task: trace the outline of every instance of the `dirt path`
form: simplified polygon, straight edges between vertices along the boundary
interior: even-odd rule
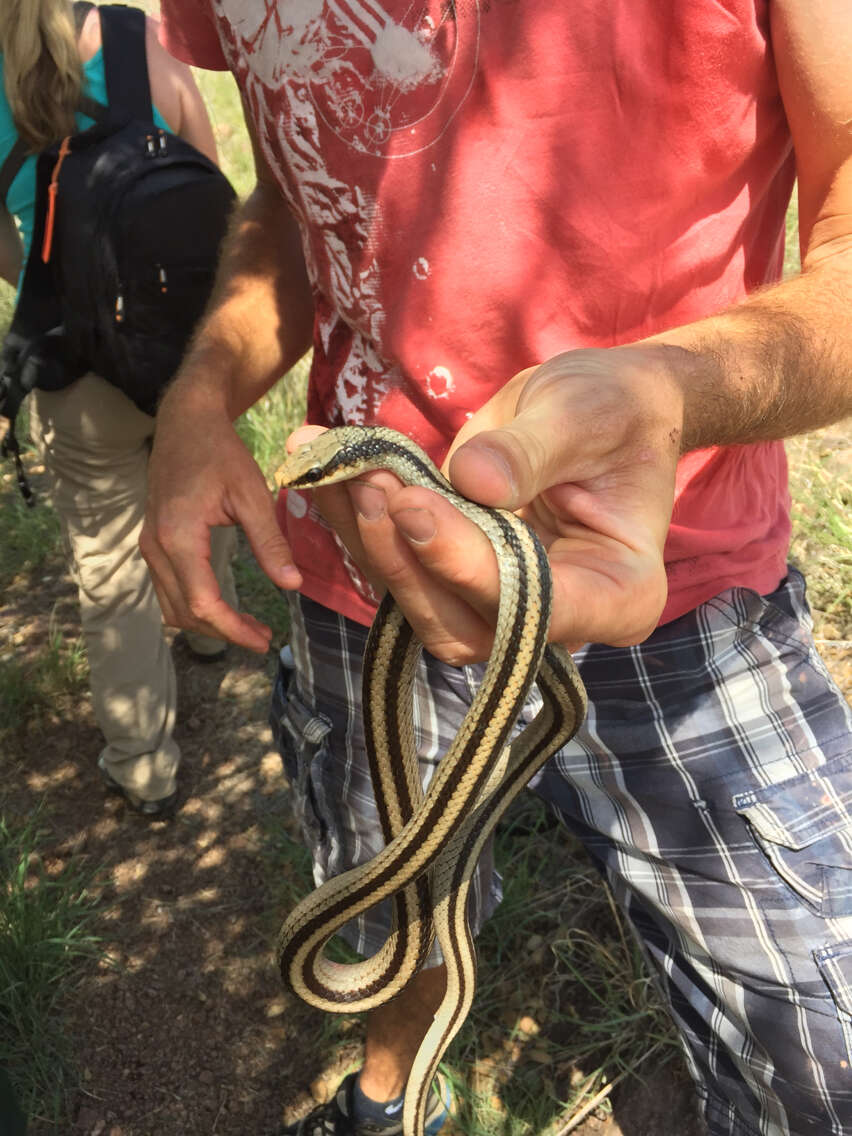
[[[286,825],[283,783],[265,723],[269,680],[261,660],[234,649],[223,664],[200,666],[176,649],[182,721],[177,734],[184,754],[181,784],[182,807],[172,822],[148,823],[127,809],[120,798],[106,796],[94,767],[101,743],[87,700],[32,737],[26,760],[19,765],[13,807],[24,814],[43,800],[50,837],[44,856],[49,867],[77,853],[104,867],[104,913],[99,929],[113,964],[88,976],[69,1002],[71,1025],[85,1084],[76,1120],[79,1132],[131,1135],[261,1131],[279,1116],[282,1084],[304,1082],[311,1056],[309,1045],[292,1046],[294,1025],[306,1015],[285,1001],[269,953],[278,914],[271,911],[260,854],[264,826]],[[35,640],[45,630],[42,618],[25,603],[15,613]],[[72,632],[73,596],[58,590],[58,619]],[[308,1036],[318,1034],[317,1023],[304,1023]]]
[[[305,890],[304,857],[280,852],[290,830],[286,783],[266,723],[271,663],[232,647],[225,662],[201,666],[179,647],[175,649],[180,691],[181,807],[172,822],[146,822],[104,791],[94,767],[100,742],[86,694],[57,711],[29,736],[11,772],[11,809],[24,815],[43,802],[48,867],[82,854],[103,868],[103,914],[99,925],[111,962],[89,973],[67,999],[69,1020],[83,1080],[72,1131],[82,1136],[266,1136],[281,1118],[298,1115],[335,1083],[341,1069],[357,1057],[360,1027],[356,1022],[335,1033],[324,1019],[283,993],[272,956],[272,943],[287,897]],[[584,1136],[694,1136],[697,1132],[689,1086],[676,1063],[615,1094],[615,1120],[590,1120],[576,1131]],[[40,572],[38,580],[10,590],[0,607],[0,628],[23,658],[44,643],[51,608],[55,625],[71,640],[79,633],[74,592],[56,558]],[[852,669],[848,657],[830,658],[848,685]],[[39,1122],[31,1125],[32,1136],[66,1136]]]

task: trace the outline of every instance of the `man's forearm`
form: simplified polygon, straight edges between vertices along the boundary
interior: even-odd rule
[[[685,397],[682,449],[780,438],[828,424],[852,412],[852,325],[849,320],[852,286],[852,99],[848,77],[848,62],[852,41],[847,0],[826,0],[817,6],[806,0],[773,0],[769,10],[773,57],[795,152],[803,259],[803,274],[755,295],[727,313],[654,337],[655,342],[670,345],[668,365]]]
[[[173,386],[186,398],[188,387],[199,400],[223,402],[232,420],[256,401],[303,355],[310,345],[313,310],[310,288],[305,270],[297,225],[274,185],[260,181],[236,214],[225,242],[213,296]]]
[[[682,451],[717,444],[736,444],[783,438],[823,426],[852,413],[852,324],[847,316],[852,298],[852,251],[822,258],[802,274],[755,295],[723,314],[655,336],[651,341],[667,346],[663,357],[685,394]]]

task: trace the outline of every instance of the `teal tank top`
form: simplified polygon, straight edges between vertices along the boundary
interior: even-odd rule
[[[24,246],[24,266],[28,257],[34,225],[37,155],[32,155],[27,158],[10,187],[6,201],[6,208],[18,221]],[[93,57],[83,65],[84,93],[105,106],[107,101],[103,54],[100,48]],[[3,60],[0,54],[0,166],[11,150],[18,137],[6,96],[3,78]],[[94,124],[93,120],[78,111],[76,118],[78,129],[83,130]],[[155,107],[154,120],[157,126],[166,130],[171,129]]]

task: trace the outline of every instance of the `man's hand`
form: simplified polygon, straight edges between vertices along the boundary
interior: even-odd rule
[[[683,397],[666,364],[666,349],[652,346],[568,352],[515,377],[466,424],[452,446],[445,469],[454,485],[472,500],[517,511],[533,525],[548,550],[554,581],[554,608],[549,638],[575,647],[589,640],[623,646],[641,641],[655,628],[667,596],[662,552],[670,518],[683,418]],[[427,649],[445,661],[459,664],[485,658],[490,650],[499,594],[496,560],[486,537],[451,505],[427,489],[403,486],[391,473],[376,472],[354,482],[315,491],[317,503],[372,581],[392,592]],[[311,436],[304,430],[293,436],[290,445],[296,446]]]
[[[272,631],[250,614],[233,611],[223,600],[210,563],[209,528],[240,523],[261,567],[275,584],[286,589],[296,588],[302,582],[276,520],[273,499],[262,474],[238,436],[225,409],[197,398],[189,379],[173,384],[159,410],[154,448],[149,465],[148,504],[139,546],[150,568],[166,624],[229,640],[258,652],[267,651]]]

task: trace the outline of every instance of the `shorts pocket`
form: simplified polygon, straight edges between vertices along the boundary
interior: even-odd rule
[[[836,1007],[839,1021],[844,1034],[850,1061],[852,1061],[852,939],[814,951],[814,958],[822,976],[828,987]]]
[[[764,595],[743,586],[734,587],[707,601],[707,606],[714,609],[743,633],[756,636],[761,640],[768,640],[781,649],[785,656],[796,655],[807,661],[813,653],[811,634],[812,622],[806,601],[804,579],[795,569],[790,568],[788,575],[775,591]]]
[[[755,840],[777,873],[808,907],[822,917],[835,918],[852,915],[852,755],[843,755],[831,759],[815,769],[774,785],[734,796],[733,807],[746,821]]]
[[[328,826],[320,804],[317,786],[321,781],[316,775],[323,765],[328,753],[327,739],[332,727],[331,722],[323,715],[315,713],[304,701],[298,691],[296,683],[291,681],[292,672],[280,663],[273,695],[269,719],[275,741],[282,759],[284,770],[293,791],[297,814],[306,844],[314,849],[328,838]]]

